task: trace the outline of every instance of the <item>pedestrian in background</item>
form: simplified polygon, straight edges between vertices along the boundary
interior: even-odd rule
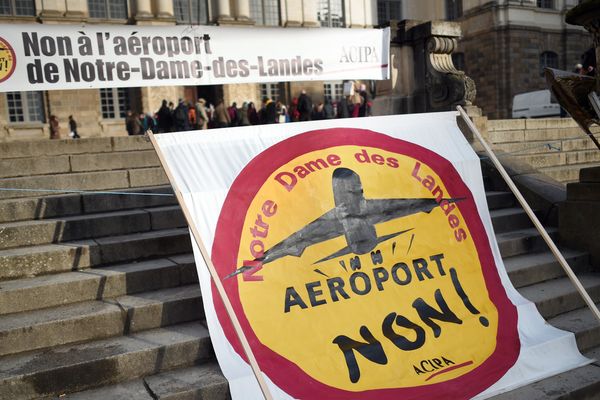
[[[219,99],[217,102],[214,113],[215,113],[216,127],[219,128],[225,128],[229,126],[231,122],[229,114],[226,108],[222,99]]]
[[[68,118],[70,133],[70,137],[74,138],[72,139],[76,139],[80,138],[80,136],[77,131],[77,124],[72,115],[71,114]]]
[[[313,110],[312,102],[310,98],[307,94],[305,90],[302,90],[300,95],[298,99],[298,104],[297,109],[299,113],[299,121],[307,121],[311,120],[311,114]]]
[[[205,106],[206,102],[204,98],[199,98],[195,105],[196,115],[196,129],[204,130],[208,129],[208,124],[209,118]]]
[[[138,135],[140,134],[141,130],[141,125],[138,118],[134,114],[131,110],[126,111],[126,116],[125,123],[127,132],[129,136]]]
[[[183,99],[179,98],[178,105],[175,109],[173,113],[173,131],[185,131],[190,130],[190,125],[188,113],[188,108],[185,104]]]
[[[49,122],[50,128],[50,139],[60,139],[60,128],[58,119],[55,115],[51,115],[50,118]]]
[[[167,100],[162,100],[162,104],[157,113],[158,125],[158,132],[161,133],[169,132],[171,130],[172,122],[172,118],[171,111],[167,105]]]

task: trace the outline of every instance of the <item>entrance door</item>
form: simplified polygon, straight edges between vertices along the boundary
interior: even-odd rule
[[[206,100],[207,104],[211,104],[215,107],[218,100],[223,99],[224,96],[223,87],[222,85],[208,85],[204,86],[196,86],[197,92],[197,98],[203,98]]]

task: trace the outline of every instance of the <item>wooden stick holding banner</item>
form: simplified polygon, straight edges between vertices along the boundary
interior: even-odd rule
[[[210,274],[215,284],[217,291],[223,302],[228,315],[231,320],[234,329],[239,339],[265,399],[272,400],[272,396],[245,335],[243,331],[220,279],[213,264],[208,252],[200,238],[200,235],[194,223],[190,213],[183,200],[182,195],[175,184],[175,180],[165,160],[164,155],[158,146],[152,132],[148,130],[147,134],[158,156],[164,170],[172,186],[195,241],[208,268]]]
[[[563,269],[582,297],[598,321],[600,322],[600,312],[595,304],[551,238],[510,177],[480,133],[462,107],[458,105],[457,109],[470,130],[475,135],[482,145],[495,166],[531,220],[554,255],[561,265]]]

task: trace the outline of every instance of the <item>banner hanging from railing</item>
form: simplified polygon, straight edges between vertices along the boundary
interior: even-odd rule
[[[200,26],[136,26],[5,24],[0,28],[0,92],[12,91],[182,85],[204,85],[261,82],[361,79],[375,80],[389,78],[389,53],[390,29],[287,28],[283,29]]]
[[[364,399],[453,399],[484,398],[591,362],[578,353],[573,334],[547,326],[533,304],[520,296],[509,281],[495,238],[485,196],[479,160],[456,126],[456,113],[446,113],[337,120],[157,135],[153,138],[188,215],[210,257],[259,366],[275,398]],[[233,398],[252,399],[262,397],[227,313],[195,244],[196,261],[211,338],[223,372],[228,379]]]

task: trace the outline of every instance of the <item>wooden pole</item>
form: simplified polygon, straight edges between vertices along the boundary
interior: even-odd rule
[[[600,312],[591,298],[551,238],[510,177],[480,133],[462,107],[458,106],[457,108],[461,116],[471,131],[481,143],[489,157],[523,208],[562,267],[568,277],[574,285],[598,321],[600,322]]]
[[[223,302],[228,315],[231,321],[259,385],[263,395],[266,400],[272,400],[273,398],[261,372],[257,362],[239,322],[212,261],[203,243],[189,211],[177,186],[174,178],[165,160],[164,155],[158,146],[153,133],[149,131],[147,133],[155,149],[164,170],[171,184],[193,236],[196,243],[206,264],[217,289],[217,291]]]

